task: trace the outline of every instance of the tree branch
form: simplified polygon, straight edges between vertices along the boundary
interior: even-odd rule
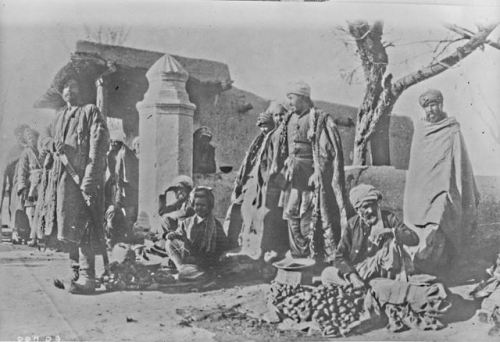
[[[392,88],[393,96],[398,97],[406,89],[422,81],[437,75],[448,69],[466,57],[479,47],[484,44],[489,34],[499,25],[496,23],[483,27],[477,34],[473,35],[467,43],[462,46],[457,48],[455,52],[428,66],[402,77],[395,82]]]
[[[470,39],[474,36],[474,32],[471,31],[453,24],[445,24],[444,27],[458,34],[462,37],[466,39]],[[484,44],[487,44],[494,48],[495,48],[500,50],[500,43],[491,41],[491,40],[486,39]]]
[[[447,50],[451,45],[461,40],[466,39],[464,38],[456,38],[458,39],[450,40],[443,40],[439,42],[433,52],[435,54],[432,59],[430,63],[430,64],[434,63],[440,59],[441,57]],[[437,54],[436,51],[437,53],[439,47],[442,43],[443,45],[443,46]]]

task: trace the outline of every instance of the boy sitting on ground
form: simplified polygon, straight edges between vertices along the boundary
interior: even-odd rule
[[[166,250],[171,260],[175,265],[181,276],[188,267],[197,270],[199,266],[203,271],[216,265],[220,257],[226,249],[227,243],[227,238],[220,222],[214,217],[212,212],[214,207],[214,196],[210,188],[201,186],[195,188],[191,194],[192,205],[196,215],[187,218],[179,223],[178,229],[166,235]],[[191,278],[197,278],[204,273],[200,271],[196,272],[192,272],[196,275],[191,275]],[[196,266],[187,267],[188,264]]]

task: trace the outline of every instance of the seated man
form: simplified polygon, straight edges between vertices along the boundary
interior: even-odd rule
[[[408,254],[403,250],[402,245],[413,246],[418,245],[418,236],[401,222],[390,211],[380,210],[379,203],[383,195],[371,185],[361,184],[350,190],[350,200],[357,214],[349,220],[338,247],[333,265],[323,270],[322,279],[323,283],[331,283],[344,284],[349,281],[355,287],[364,287],[364,282],[376,277],[396,278],[398,274],[402,275],[412,267]]]
[[[223,253],[226,249],[227,239],[220,222],[213,216],[212,211],[214,207],[214,196],[210,188],[204,187],[196,187],[192,193],[192,199],[195,215],[187,218],[179,223],[177,230],[167,234],[166,250],[171,260],[175,265],[178,270],[182,273],[183,267],[187,264],[193,264],[202,268],[206,269],[216,264]]]
[[[173,183],[165,191],[164,195],[160,196],[160,201],[159,214],[161,218],[161,223],[164,233],[176,230],[178,226],[178,221],[193,215],[194,212],[189,203],[189,195],[193,188],[193,181],[189,176],[181,175],[174,179]],[[167,193],[171,191],[175,192],[175,202],[168,205],[166,203]]]

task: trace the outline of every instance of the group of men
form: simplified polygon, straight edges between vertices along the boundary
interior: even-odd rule
[[[190,177],[180,176],[167,191],[175,192],[176,202],[167,206],[165,193],[158,208],[162,221],[162,233],[155,238],[164,244],[159,245],[180,272],[187,265],[196,265],[203,269],[212,267],[226,250],[243,246],[245,234],[258,231],[261,237],[261,258],[270,261],[287,256],[295,258],[315,258],[325,263],[323,282],[350,282],[360,287],[373,277],[403,277],[414,270],[412,261],[417,261],[421,271],[427,271],[454,257],[463,246],[463,239],[474,224],[477,211],[478,197],[472,171],[458,123],[444,112],[442,93],[434,90],[424,93],[419,100],[425,114],[415,133],[405,192],[405,225],[394,214],[381,209],[382,194],[371,185],[361,184],[347,191],[344,178],[344,162],[340,135],[333,117],[315,107],[311,99],[311,88],[305,82],[297,82],[287,92],[287,105],[273,101],[265,112],[259,115],[257,123],[261,131],[252,143],[238,173],[224,227],[213,215],[215,200],[211,188],[195,186]],[[43,234],[64,242],[72,262],[73,276],[70,291],[74,293],[92,293],[95,288],[95,253],[103,253],[103,216],[114,233],[127,230],[137,218],[137,155],[121,142],[113,141],[109,152],[109,134],[105,120],[95,105],[79,103],[79,83],[70,79],[62,88],[62,96],[66,104],[40,139],[40,151],[32,149],[34,137],[26,136],[27,148],[18,170],[22,174],[25,165],[39,170],[38,215],[34,215]],[[16,194],[23,196],[25,207],[35,199],[28,185],[19,181]],[[124,217],[123,223],[116,223],[116,215]],[[124,238],[118,234],[116,241]]]
[[[413,271],[438,274],[452,263],[459,251],[466,249],[465,239],[476,224],[479,196],[464,141],[458,122],[443,111],[443,96],[439,90],[428,90],[418,98],[425,115],[416,124],[405,190],[404,223],[392,213],[381,209],[382,193],[370,184],[359,184],[350,189],[348,197],[344,181],[344,163],[340,136],[333,117],[314,107],[307,84],[300,82],[291,86],[287,93],[288,104],[272,102],[267,110],[259,116],[257,124],[262,130],[251,144],[235,182],[231,205],[226,218],[226,227],[231,245],[245,244],[245,235],[258,234],[261,239],[261,257],[270,260],[282,258],[286,252],[293,258],[313,257],[331,264],[323,270],[323,282],[342,283],[346,281],[360,287],[374,277],[406,279]]]
[[[5,197],[8,198],[7,204],[10,221],[10,226],[13,227],[12,236],[13,244],[24,243],[34,247],[38,238],[42,235],[34,223],[35,217],[35,210],[38,197],[38,188],[41,183],[41,174],[44,155],[40,153],[37,146],[39,133],[27,125],[20,125],[15,130],[17,145],[11,150],[6,167],[4,171],[1,207],[3,207]]]

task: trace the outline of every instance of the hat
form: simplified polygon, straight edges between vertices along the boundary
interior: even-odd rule
[[[272,113],[268,112],[263,112],[258,115],[258,117],[256,125],[259,126],[270,125],[274,125],[274,123]]]
[[[363,202],[373,200],[377,200],[377,201],[382,199],[382,195],[380,191],[375,188],[374,186],[366,184],[359,184],[350,190],[349,197],[352,204],[355,209],[359,208]]]
[[[189,191],[193,188],[194,184],[192,178],[188,176],[184,175],[180,175],[175,178],[171,184],[166,190],[165,192],[173,191],[181,187],[190,189],[189,190]]]
[[[306,83],[302,81],[298,81],[298,82],[291,84],[288,89],[286,94],[292,94],[301,95],[310,98],[311,96],[311,87]]]
[[[421,94],[419,98],[419,103],[422,107],[426,107],[429,103],[434,102],[442,103],[443,101],[443,97],[442,93],[438,90],[434,89],[430,89]]]

